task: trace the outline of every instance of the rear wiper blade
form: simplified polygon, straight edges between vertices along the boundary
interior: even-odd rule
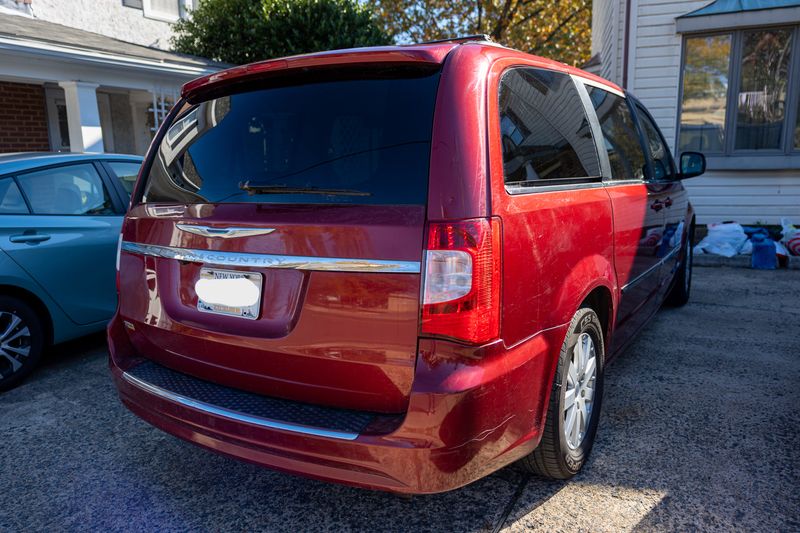
[[[253,183],[249,181],[240,182],[239,188],[250,195],[261,194],[310,194],[329,195],[352,196],[371,196],[371,192],[345,189],[329,189],[314,187],[294,187],[281,184],[265,184]]]

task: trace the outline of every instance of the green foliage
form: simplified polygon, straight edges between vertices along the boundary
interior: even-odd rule
[[[471,34],[488,34],[496,41],[507,46],[575,65],[582,64],[589,60],[591,45],[591,0],[485,0],[463,1],[441,0],[365,0],[376,12],[385,30],[399,41],[415,42],[454,37]]]
[[[387,33],[378,26],[368,8],[354,0],[204,0],[191,17],[176,24],[172,44],[176,51],[236,64],[242,64],[265,59],[325,50],[388,44],[392,41]]]
[[[241,64],[267,58],[266,48],[262,43],[262,39],[268,29],[261,2],[253,0],[205,0],[191,14],[190,18],[179,21],[175,26],[171,42],[176,51],[236,64]]]

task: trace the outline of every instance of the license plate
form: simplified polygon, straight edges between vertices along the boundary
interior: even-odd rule
[[[263,279],[260,273],[202,268],[195,287],[198,298],[197,309],[202,312],[232,316],[254,320],[259,316]]]

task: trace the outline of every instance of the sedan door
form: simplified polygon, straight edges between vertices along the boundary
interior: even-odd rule
[[[0,247],[36,280],[70,318],[77,324],[88,324],[110,319],[116,307],[115,268],[115,253],[122,222],[121,207],[118,196],[110,194],[108,185],[94,164],[88,162],[52,167],[16,175],[14,180],[24,196],[30,215],[9,217],[0,229]]]
[[[103,165],[117,187],[118,192],[123,199],[127,207],[134,187],[142,164],[142,160],[105,160]]]

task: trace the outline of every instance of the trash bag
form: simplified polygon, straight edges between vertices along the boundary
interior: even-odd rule
[[[737,223],[723,223],[719,224],[708,224],[708,235],[700,241],[694,249],[695,253],[706,253],[720,255],[727,257],[732,257],[738,254],[748,240],[742,226]]]
[[[793,226],[788,218],[781,218],[782,236],[780,241],[792,255],[800,256],[800,229]]]

